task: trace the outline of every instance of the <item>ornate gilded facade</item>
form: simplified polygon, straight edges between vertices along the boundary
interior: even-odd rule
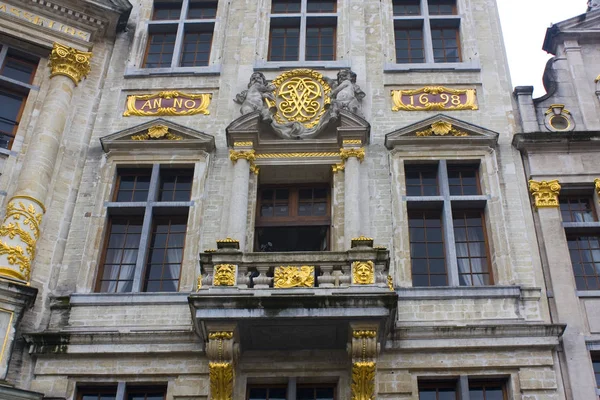
[[[554,282],[593,285],[599,274],[588,271],[600,247],[576,247],[590,262],[580,262],[583,280],[568,274],[569,239],[596,234],[600,187],[593,142],[598,123],[589,114],[598,111],[597,71],[584,73],[587,86],[574,98],[568,89],[557,98],[530,101],[517,89],[518,110],[514,110],[495,1],[299,0],[162,1],[154,0],[5,0],[0,2],[0,235],[0,399],[152,400],[312,400],[437,399],[441,393],[455,400],[592,399],[597,322],[594,290],[565,290]],[[584,25],[593,30],[600,11],[592,3]],[[566,38],[566,57],[576,65],[578,46]],[[562,54],[561,36],[550,33],[546,45]],[[541,137],[549,143],[543,150],[529,146]],[[422,47],[412,48],[410,35],[421,37]]]

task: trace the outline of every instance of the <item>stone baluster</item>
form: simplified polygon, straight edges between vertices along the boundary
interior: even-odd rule
[[[239,241],[240,249],[245,250],[247,223],[247,215],[248,205],[250,172],[258,174],[260,169],[254,164],[255,156],[255,152],[252,148],[252,142],[235,142],[234,149],[230,150],[230,159],[234,164],[234,173],[230,201],[228,231],[230,237]]]
[[[256,289],[266,289],[270,288],[273,279],[272,277],[268,277],[267,274],[269,271],[270,267],[266,266],[260,266],[256,268],[260,275],[254,278],[253,277],[254,287]]]
[[[330,287],[334,287],[334,283],[336,279],[332,274],[333,270],[333,266],[329,265],[330,266],[321,266],[320,269],[322,274],[317,278],[318,285],[323,288]]]
[[[364,149],[359,147],[351,140],[344,141],[343,148],[339,149],[341,158],[344,163],[344,187],[345,191],[344,196],[344,237],[349,244],[351,238],[359,237],[361,229],[360,196],[360,164],[364,159],[365,154]]]
[[[51,73],[48,91],[24,159],[14,195],[7,204],[6,216],[0,229],[0,276],[22,281],[29,282],[31,275],[31,265],[35,257],[36,243],[40,235],[40,227],[46,210],[43,203],[48,191],[67,119],[72,108],[72,98],[76,85],[90,72],[90,60],[92,53],[79,51],[75,49],[55,43],[49,58]]]

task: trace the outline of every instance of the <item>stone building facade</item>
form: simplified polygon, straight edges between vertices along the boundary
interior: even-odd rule
[[[191,400],[214,399],[541,399],[588,398],[568,395],[576,374],[564,357],[569,349],[587,357],[584,320],[571,312],[554,319],[555,300],[561,293],[554,285],[549,302],[546,287],[552,259],[545,250],[564,251],[548,239],[541,214],[533,214],[525,176],[537,179],[557,173],[526,171],[515,137],[520,135],[495,0],[418,1],[372,0],[221,0],[217,1],[89,0],[3,0],[0,4],[0,95],[17,110],[4,122],[0,185],[4,221],[0,230],[0,318],[4,341],[0,362],[0,399],[150,399]],[[596,104],[567,94],[577,126],[598,129],[581,115]],[[519,98],[521,121],[536,122],[533,101],[527,115]],[[573,310],[594,301],[568,294]],[[563,228],[549,225],[550,235],[561,235]],[[577,156],[583,169],[586,156]]]
[[[598,136],[600,129],[600,78],[597,66],[600,61],[600,42],[597,32],[600,22],[600,6],[590,1],[587,13],[556,24],[548,29],[544,43],[544,50],[554,55],[548,62],[544,75],[544,84],[548,94],[533,100],[531,87],[517,87],[514,93],[517,101],[521,130],[512,141],[521,152],[531,191],[536,198],[535,224],[548,293],[552,322],[567,325],[558,354],[568,399],[595,399],[600,393],[598,388],[600,366],[599,349],[600,331],[598,311],[600,288],[594,281],[600,266],[598,213],[600,186],[597,151]]]

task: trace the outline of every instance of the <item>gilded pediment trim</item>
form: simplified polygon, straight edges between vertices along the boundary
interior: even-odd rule
[[[462,144],[469,147],[478,146],[495,147],[497,143],[499,135],[498,133],[476,125],[442,114],[437,115],[396,130],[387,134],[385,140],[385,145],[390,150],[399,145],[451,145]]]
[[[215,140],[213,136],[161,118],[158,118],[151,121],[111,134],[100,139],[101,145],[105,153],[117,150],[124,150],[128,151],[137,149],[141,150],[146,149],[198,149],[210,152],[215,149]]]

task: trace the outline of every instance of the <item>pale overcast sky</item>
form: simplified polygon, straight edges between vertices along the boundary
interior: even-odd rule
[[[587,0],[497,0],[501,18],[513,86],[535,86],[534,97],[539,97],[545,94],[542,82],[542,77],[546,62],[551,56],[541,49],[547,28],[553,23],[557,23],[575,16],[585,13],[587,9]]]

